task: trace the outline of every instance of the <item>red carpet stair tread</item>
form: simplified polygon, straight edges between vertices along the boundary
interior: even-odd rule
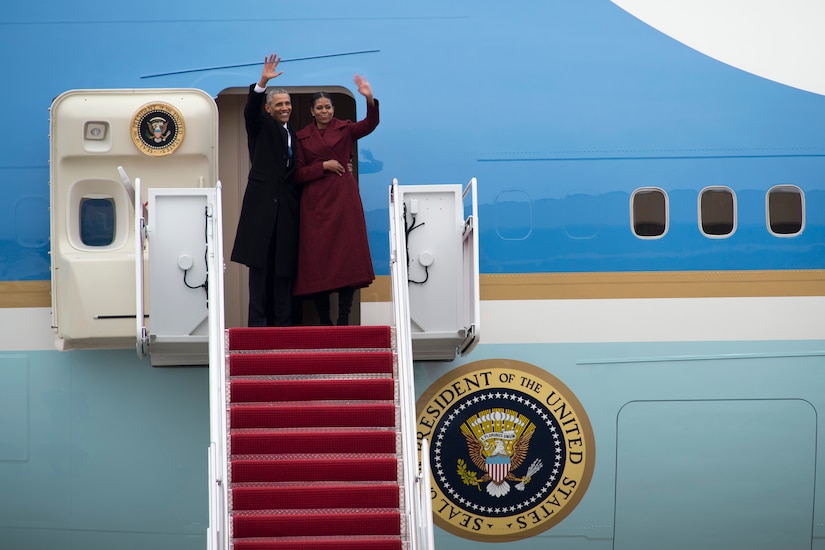
[[[402,550],[406,537],[402,511],[400,448],[392,332],[390,327],[291,327],[287,328],[241,328],[227,330],[227,362],[229,390],[229,469],[232,547],[237,550]]]

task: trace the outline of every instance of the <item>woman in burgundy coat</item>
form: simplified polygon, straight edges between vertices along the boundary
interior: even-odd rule
[[[367,117],[359,123],[335,118],[333,105],[327,93],[319,92],[314,95],[311,110],[315,121],[297,133],[297,152],[295,181],[303,187],[300,214],[298,267],[294,289],[294,295],[312,295],[322,325],[331,325],[329,296],[336,291],[339,297],[338,325],[348,324],[354,291],[369,285],[375,279],[369,248],[363,209],[357,180],[347,168],[350,161],[354,141],[371,133],[379,123],[378,104],[366,79],[357,75],[354,79],[359,91],[367,100]]]

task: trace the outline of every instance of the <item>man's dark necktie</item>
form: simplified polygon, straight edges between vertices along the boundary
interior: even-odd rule
[[[291,145],[291,136],[287,127],[285,125],[284,128],[285,132],[286,130],[287,150],[288,155],[287,162],[287,167],[292,166],[293,156],[293,151]]]

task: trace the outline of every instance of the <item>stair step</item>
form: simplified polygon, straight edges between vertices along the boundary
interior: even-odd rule
[[[402,550],[404,547],[400,537],[380,536],[351,536],[349,537],[290,537],[243,539],[234,541],[234,550]]]
[[[233,431],[230,437],[230,447],[232,454],[243,455],[349,453],[395,453],[398,447],[397,433],[393,430],[383,429],[359,430],[327,429],[327,430],[263,430]]]
[[[254,402],[299,401],[324,400],[394,400],[394,380],[389,378],[377,379],[369,379],[341,379],[269,380],[232,380],[230,387],[230,399],[232,403]]]
[[[396,425],[396,411],[394,403],[293,404],[274,403],[266,405],[235,405],[230,408],[230,428],[283,428],[306,427],[391,427]]]
[[[227,347],[231,351],[241,351],[299,349],[309,350],[320,349],[390,349],[392,345],[392,329],[387,326],[342,326],[340,327],[290,327],[250,328],[242,327],[229,329]]]
[[[348,511],[334,510],[321,510],[316,511],[277,513],[238,512],[232,516],[234,540],[252,537],[275,537],[355,535],[401,535],[401,514],[397,511],[371,510]]]
[[[397,510],[400,505],[400,490],[397,483],[384,482],[386,483],[367,482],[363,483],[339,483],[335,484],[323,483],[313,484],[297,483],[241,486],[233,487],[232,492],[233,509],[237,511],[255,510],[344,508],[388,508]]]
[[[235,353],[229,356],[229,376],[270,375],[333,374],[366,373],[375,373],[392,374],[394,358],[391,351],[366,351],[333,352],[325,351],[324,352],[300,353],[285,352],[277,353]]]
[[[290,456],[285,458],[277,455],[272,457],[241,458],[231,460],[231,484],[242,483],[292,482],[301,481],[307,482],[332,481],[398,481],[398,461],[396,455],[315,455],[311,458]]]
[[[229,510],[233,550],[409,550],[401,475],[398,399],[395,376],[394,334],[391,326],[346,327],[233,328],[226,331],[227,355],[228,470]]]

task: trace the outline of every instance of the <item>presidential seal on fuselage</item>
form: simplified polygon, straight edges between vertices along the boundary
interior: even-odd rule
[[[575,395],[558,379],[536,366],[512,360],[494,359],[470,363],[450,372],[430,386],[418,401],[417,439],[428,439],[431,448],[432,504],[435,523],[449,532],[468,539],[490,542],[505,542],[533,536],[554,526],[572,511],[586,492],[593,470],[595,458],[595,440],[587,415]]]

